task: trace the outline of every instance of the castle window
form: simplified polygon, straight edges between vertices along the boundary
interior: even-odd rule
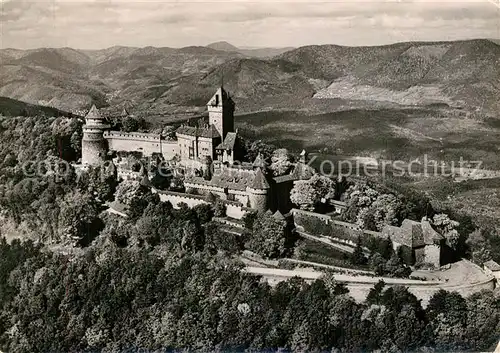
[[[216,95],[215,99],[216,97],[215,105],[218,106],[219,104],[219,96],[217,93]]]
[[[190,146],[189,149],[189,159],[194,159],[194,148]]]
[[[227,196],[227,200],[230,201],[235,201],[235,195],[233,194],[228,194]]]

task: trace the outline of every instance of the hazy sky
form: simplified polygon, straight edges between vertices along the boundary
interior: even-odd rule
[[[75,1],[71,0],[49,1],[0,0],[0,47],[30,48],[41,47],[69,47],[86,49],[110,47],[116,45],[139,46],[162,46],[179,47],[191,45],[205,45],[211,42],[223,40],[239,46],[298,46],[312,44],[372,45],[414,40],[450,40],[470,38],[500,38],[500,17],[499,0],[438,1],[422,0],[376,1],[372,0],[316,1],[253,1],[233,0],[199,1],[111,0],[93,0]]]

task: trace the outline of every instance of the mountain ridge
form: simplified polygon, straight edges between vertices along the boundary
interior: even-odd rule
[[[224,83],[247,111],[258,110],[264,107],[275,107],[277,102],[290,100],[299,107],[303,99],[323,99],[323,104],[331,98],[374,101],[389,96],[388,101],[399,104],[418,104],[432,97],[438,103],[454,104],[466,108],[499,112],[497,99],[500,89],[497,84],[500,80],[500,46],[490,40],[478,40],[431,42],[408,42],[379,46],[351,47],[335,45],[311,45],[290,50],[270,58],[250,57],[241,52],[229,51],[233,46],[226,42],[213,43],[207,46],[190,46],[182,48],[156,47],[139,48],[118,46],[97,50],[80,50],[68,48],[43,48],[24,51],[12,49],[0,49],[0,95],[36,104],[51,105],[64,110],[76,111],[86,109],[94,102],[99,106],[136,106],[144,112],[194,107],[205,100],[224,75]],[[414,95],[414,100],[397,98]]]

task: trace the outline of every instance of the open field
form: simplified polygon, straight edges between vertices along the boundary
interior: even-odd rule
[[[403,183],[416,189],[427,193],[431,198],[437,207],[444,209],[451,209],[471,216],[478,225],[492,225],[500,228],[500,179],[476,180],[470,180],[460,183],[456,183],[449,179],[439,178],[423,178],[418,180],[408,181],[401,180]]]
[[[304,148],[310,152],[322,151],[330,154],[353,155],[394,160],[401,160],[408,162],[415,158],[422,158],[427,154],[430,158],[440,161],[459,161],[461,156],[464,160],[482,161],[485,168],[500,169],[500,123],[494,118],[476,117],[460,110],[430,106],[426,107],[391,109],[358,109],[339,111],[321,114],[310,114],[298,111],[262,112],[238,116],[235,123],[242,134],[251,138],[257,138],[296,151]]]

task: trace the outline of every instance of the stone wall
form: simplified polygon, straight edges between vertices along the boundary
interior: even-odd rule
[[[177,133],[178,143],[179,147],[178,153],[182,160],[198,159],[202,156],[209,156],[213,161],[215,158],[215,147],[211,138],[205,137],[194,136]],[[193,149],[193,154],[191,157],[188,150],[191,146]]]
[[[204,204],[209,204],[204,195],[195,195],[183,193],[168,191],[162,191],[152,188],[152,192],[158,193],[161,201],[166,202],[168,201],[172,204],[174,208],[179,208],[180,203],[185,203],[191,208],[197,205]],[[248,209],[239,202],[235,201],[222,200],[226,207],[226,215],[231,218],[238,219],[242,219],[244,215],[248,212]]]
[[[136,152],[141,152],[143,156],[148,157],[155,153],[162,154],[166,160],[171,160],[179,151],[177,141],[167,140],[162,140],[159,134],[141,133],[128,133],[116,131],[110,131],[103,134],[108,143],[109,150],[113,151]]]
[[[85,140],[85,138],[82,142],[82,164],[87,164],[97,166],[101,164],[105,160],[106,154],[106,142],[104,139],[98,140]]]
[[[237,219],[242,219],[246,212],[243,208],[241,204],[238,202],[231,202],[225,201],[226,209],[226,215],[229,217]]]
[[[224,188],[210,185],[206,185],[194,183],[185,182],[184,185],[186,188],[195,189],[200,193],[204,195],[208,195],[210,193],[220,197],[222,200],[226,200],[227,195]]]
[[[188,194],[169,191],[160,191],[153,188],[152,191],[159,194],[160,200],[164,202],[170,202],[174,208],[179,208],[180,203],[185,203],[191,208],[198,205],[203,204],[208,204],[204,197],[199,195],[192,195]]]
[[[435,267],[439,267],[441,265],[440,261],[441,257],[441,247],[437,245],[426,245],[424,248],[424,262],[433,264]]]

